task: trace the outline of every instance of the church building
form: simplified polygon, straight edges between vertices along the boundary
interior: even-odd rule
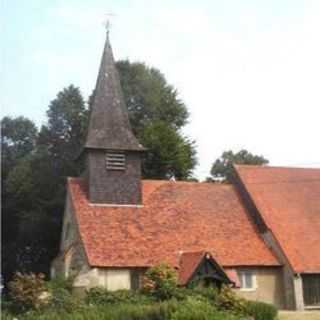
[[[192,281],[198,281],[205,285],[228,285],[245,298],[273,303],[280,308],[301,309],[320,306],[320,169],[307,169],[248,166],[235,166],[234,184],[222,184],[159,180],[143,180],[141,176],[141,160],[146,151],[133,134],[130,123],[109,39],[107,35],[95,90],[88,132],[83,152],[86,162],[86,170],[81,177],[68,178],[66,200],[59,254],[52,263],[51,273],[53,277],[60,273],[66,276],[75,276],[74,285],[75,290],[82,290],[101,285],[109,290],[126,289],[138,289],[141,285],[142,276],[149,267],[164,262],[176,269],[181,286],[187,285]]]

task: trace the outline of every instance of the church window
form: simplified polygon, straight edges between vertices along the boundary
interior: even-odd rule
[[[257,288],[256,279],[256,278],[253,272],[249,270],[243,270],[239,272],[239,274],[240,286],[241,290],[254,290]]]
[[[126,166],[126,161],[125,154],[123,153],[117,153],[107,152],[106,155],[106,169],[109,170],[125,170]]]

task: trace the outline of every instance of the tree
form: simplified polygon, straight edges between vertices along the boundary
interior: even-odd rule
[[[163,121],[157,121],[145,127],[141,139],[147,150],[143,165],[143,173],[145,177],[161,178],[173,176],[178,179],[184,179],[191,176],[192,170],[196,163],[195,154],[194,142],[184,137],[173,128]]]
[[[28,166],[20,165],[20,169],[17,169],[19,163],[25,163],[24,158],[28,157],[34,150],[38,132],[34,123],[30,120],[24,117],[10,118],[12,117],[4,117],[1,121],[1,162],[2,177],[1,181],[2,191],[2,213],[1,217],[2,223],[2,242],[4,246],[15,238],[15,232],[19,219],[19,214],[17,210],[18,205],[17,200],[21,196],[21,191],[25,189],[30,180],[24,178],[30,173]]]
[[[189,114],[185,105],[178,97],[178,93],[172,86],[167,83],[163,74],[157,68],[149,68],[143,63],[131,63],[127,60],[122,61],[118,61],[116,65],[120,75],[120,80],[129,114],[131,124],[135,133],[138,137],[145,127],[157,121],[163,121],[173,128],[178,129],[182,128],[187,122]]]
[[[121,83],[133,130],[140,142],[148,149],[143,165],[143,175],[147,178],[167,178],[172,175],[179,179],[189,179],[197,162],[196,157],[195,143],[181,134],[181,129],[187,122],[189,114],[185,105],[178,97],[177,91],[166,82],[165,78],[160,71],[154,68],[150,68],[142,63],[131,63],[127,60],[117,62],[117,67],[119,71]]]
[[[78,162],[75,161],[79,155],[83,147],[88,121],[88,112],[83,98],[79,89],[71,85],[68,87],[63,89],[49,105],[49,110],[47,111],[48,121],[46,125],[42,126],[39,136],[38,145],[45,149],[53,166],[53,171],[57,177],[58,176],[78,175],[81,171],[81,167]]]
[[[38,132],[36,127],[34,123],[30,120],[24,117],[10,118],[12,117],[4,117],[1,121],[1,145],[2,177],[2,181],[4,181],[10,171],[15,165],[19,159],[23,158],[24,156],[28,154],[34,149]]]
[[[6,281],[10,280],[13,272],[18,270],[23,272],[34,271],[48,273],[51,261],[57,253],[59,242],[65,196],[66,177],[77,175],[82,171],[81,162],[75,161],[83,145],[87,123],[87,110],[79,89],[71,85],[59,92],[56,98],[49,105],[47,125],[43,125],[39,134],[34,130],[35,126],[28,120],[24,118],[10,119],[5,118],[5,134],[2,138],[2,145],[5,152],[4,156],[8,161],[10,167],[3,182],[3,194],[5,198],[2,218],[7,228],[3,228],[3,237],[5,245],[3,252],[3,271]]]
[[[232,178],[233,174],[233,164],[257,165],[264,165],[270,162],[262,156],[254,155],[246,150],[242,150],[236,153],[230,150],[223,152],[221,157],[216,160],[213,164],[211,169],[211,173],[212,179],[211,177],[206,180],[210,181],[214,181],[218,179],[224,179],[228,182],[230,182]]]
[[[1,146],[2,150],[2,213],[1,217],[2,223],[2,275],[6,281],[9,279],[11,274],[18,268],[19,263],[23,260],[19,254],[26,244],[24,234],[28,228],[23,221],[30,221],[32,217],[31,213],[34,209],[34,204],[36,189],[34,185],[33,175],[33,171],[31,167],[31,160],[36,150],[36,141],[38,136],[38,132],[34,123],[29,119],[22,117],[13,118],[5,117],[1,120],[2,128]]]

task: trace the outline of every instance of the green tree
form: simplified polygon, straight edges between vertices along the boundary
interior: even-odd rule
[[[127,60],[116,62],[116,65],[120,75],[120,79],[126,103],[129,113],[130,121],[134,131],[139,136],[145,127],[157,121],[162,121],[173,128],[178,129],[182,128],[187,122],[189,114],[185,105],[178,97],[178,93],[172,86],[168,84],[163,74],[158,69],[148,67],[143,63],[131,63]]]
[[[34,123],[30,120],[24,117],[10,118],[12,117],[4,117],[1,121],[1,151],[2,181],[4,181],[12,168],[14,167],[18,160],[22,158],[33,150],[35,146],[38,132],[36,127]]]
[[[82,149],[84,142],[88,120],[88,112],[83,98],[78,87],[71,85],[68,87],[63,89],[50,104],[47,112],[48,120],[47,124],[43,126],[40,131],[38,145],[45,149],[53,165],[53,171],[56,176],[78,175],[81,168],[76,160]]]
[[[128,109],[131,125],[135,134],[141,143],[148,149],[143,165],[143,175],[147,178],[166,178],[172,174],[179,179],[187,179],[191,177],[192,171],[197,163],[196,154],[195,143],[186,137],[181,133],[181,129],[187,122],[189,114],[185,105],[178,97],[177,91],[173,87],[167,83],[165,78],[160,71],[154,68],[150,68],[142,63],[131,63],[127,60],[117,62],[117,67],[119,71],[121,84],[123,89],[125,101]]]
[[[206,180],[210,181],[214,181],[218,178],[226,179],[227,183],[231,181],[233,174],[233,164],[256,165],[264,165],[270,162],[262,156],[252,154],[246,150],[242,150],[236,153],[230,150],[223,152],[221,157],[216,160],[213,164],[211,170],[211,177]]]
[[[15,233],[19,218],[19,213],[17,209],[20,206],[17,200],[21,197],[21,192],[26,188],[30,180],[26,180],[25,177],[30,174],[29,168],[26,166],[20,165],[20,169],[17,169],[19,163],[25,163],[24,159],[30,155],[34,150],[38,133],[35,124],[29,119],[22,117],[13,118],[9,117],[4,117],[1,121],[1,164],[2,176],[1,183],[2,189],[1,193],[2,199],[2,213],[1,217],[2,225],[2,244],[5,245],[15,239]],[[28,205],[24,202],[25,207]]]
[[[1,156],[2,160],[2,213],[1,217],[2,225],[2,274],[6,280],[10,278],[10,274],[18,268],[18,264],[22,264],[22,255],[17,254],[19,250],[24,247],[25,243],[23,235],[27,228],[21,221],[27,217],[31,217],[30,213],[34,208],[35,193],[36,189],[34,185],[32,168],[31,167],[31,160],[36,150],[36,143],[38,132],[34,123],[29,119],[22,117],[12,118],[8,117],[4,117],[1,122],[2,128],[1,144],[2,152]]]
[[[163,121],[159,121],[148,125],[144,129],[142,137],[140,138],[144,146],[148,149],[143,164],[143,173],[145,177],[160,178],[174,176],[178,179],[185,179],[191,176],[192,170],[196,163],[195,154],[194,142],[183,136],[176,130]]]

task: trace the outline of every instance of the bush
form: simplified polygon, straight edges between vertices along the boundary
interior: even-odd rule
[[[84,302],[77,296],[72,294],[72,290],[73,278],[71,277],[66,279],[64,276],[59,276],[47,282],[46,281],[46,286],[50,294],[51,298],[49,303],[47,306],[48,309],[56,310],[60,312],[64,311],[68,313],[71,313],[78,310],[82,310],[84,307]]]
[[[177,285],[177,275],[175,270],[165,263],[160,264],[150,268],[146,273],[143,279],[143,292],[150,294],[160,300],[164,300],[172,298],[174,296]]]
[[[129,290],[125,290],[109,291],[104,288],[97,287],[91,289],[87,291],[86,298],[86,302],[90,304],[97,305],[113,304],[126,303],[141,304],[145,304],[152,303],[153,299],[137,292]]]
[[[64,289],[71,293],[73,288],[74,277],[70,277],[66,278],[62,275],[57,275],[57,276],[49,281],[46,282],[46,287],[47,285],[48,290],[53,291],[57,289]]]
[[[216,310],[212,304],[211,304],[202,297],[200,300],[194,297],[188,297],[187,300],[179,304],[176,310],[172,314],[170,318],[172,320],[234,320],[238,318],[227,313]]]
[[[221,310],[229,311],[235,314],[243,314],[243,315],[247,313],[246,308],[246,300],[236,295],[236,293],[232,291],[229,287],[225,286],[224,285],[221,289],[220,293],[218,295],[215,303],[218,309]]]
[[[44,277],[46,277],[42,274],[36,274],[32,273],[28,274],[24,274],[17,272],[14,276],[12,281],[10,281],[8,285],[10,291],[10,295],[13,300],[18,308],[22,310],[35,309],[39,309],[43,306],[47,304],[50,298],[50,295],[45,284]]]
[[[256,320],[272,320],[276,319],[277,315],[278,312],[276,307],[270,304],[261,302],[253,301],[248,301],[247,300],[246,305],[247,314],[251,316]]]

